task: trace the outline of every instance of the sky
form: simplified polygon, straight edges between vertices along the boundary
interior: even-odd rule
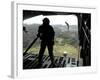
[[[66,25],[65,22],[66,22],[70,25],[78,25],[78,21],[76,16],[74,15],[51,15],[47,16],[40,15],[33,17],[32,17],[28,19],[25,19],[23,22],[23,23],[28,25],[35,24],[42,24],[43,17],[44,19],[45,17],[49,18],[50,21],[50,25]]]

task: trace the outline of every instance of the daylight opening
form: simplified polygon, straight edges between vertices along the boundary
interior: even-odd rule
[[[24,42],[23,46],[24,52],[26,49],[32,41],[33,40],[36,38],[38,31],[39,26],[42,24],[43,17],[44,19],[45,17],[49,18],[50,22],[50,26],[51,24],[54,29],[55,33],[55,39],[54,39],[55,41],[53,53],[54,53],[54,56],[62,56],[66,55],[73,58],[78,58],[78,50],[79,52],[78,48],[79,46],[78,31],[78,21],[77,16],[73,15],[49,15],[45,16],[43,15],[40,15],[36,16],[26,19],[23,21],[23,25],[26,29],[27,33],[25,32],[23,32],[23,44]],[[29,53],[35,54],[39,54],[40,44],[40,39],[38,39],[30,49],[28,52]],[[46,49],[44,54],[46,55],[50,55],[48,53],[48,50]]]

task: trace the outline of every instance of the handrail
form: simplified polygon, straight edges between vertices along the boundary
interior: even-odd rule
[[[27,52],[32,46],[36,41],[38,38],[37,36],[28,47],[24,53],[23,54],[24,56]]]

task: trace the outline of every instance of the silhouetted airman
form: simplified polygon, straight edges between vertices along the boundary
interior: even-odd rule
[[[42,63],[42,60],[44,52],[47,46],[49,54],[53,67],[54,65],[55,67],[54,61],[53,48],[54,43],[54,39],[55,33],[53,28],[50,24],[49,26],[50,20],[48,18],[44,18],[43,20],[43,24],[39,26],[38,32],[37,36],[40,37],[41,43],[39,54],[39,63],[41,67]]]

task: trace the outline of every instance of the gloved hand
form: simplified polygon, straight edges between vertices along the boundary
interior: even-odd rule
[[[40,34],[38,32],[37,37],[40,37]]]

